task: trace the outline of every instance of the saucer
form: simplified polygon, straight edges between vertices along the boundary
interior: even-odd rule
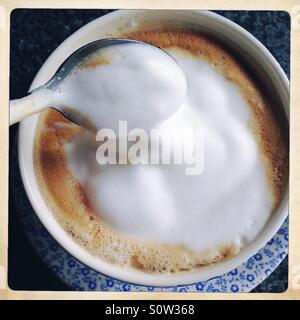
[[[54,274],[58,277],[69,287],[73,290],[86,291],[144,291],[185,292],[249,292],[267,278],[278,266],[288,253],[288,217],[281,227],[271,240],[260,250],[247,261],[235,269],[227,273],[204,282],[200,282],[189,285],[170,287],[157,287],[143,286],[132,284],[114,279],[97,272],[86,266],[77,260],[61,247],[48,232],[39,220],[32,207],[26,195],[20,175],[17,159],[17,149],[15,144],[12,157],[11,170],[12,177],[11,181],[14,193],[13,197],[21,222],[28,237],[33,246],[39,255]]]

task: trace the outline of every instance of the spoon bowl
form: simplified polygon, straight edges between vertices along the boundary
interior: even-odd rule
[[[101,55],[101,49],[122,45],[141,45],[155,48],[155,50],[160,50],[161,54],[168,57],[173,64],[175,62],[179,70],[180,68],[175,59],[165,51],[154,46],[140,41],[122,38],[107,38],[92,42],[80,48],[71,54],[61,65],[49,81],[44,85],[37,88],[31,92],[26,97],[10,101],[10,125],[20,121],[30,115],[41,111],[47,108],[51,108],[57,110],[65,117],[74,123],[87,129],[90,131],[94,132],[98,130],[93,124],[90,118],[86,113],[85,110],[74,109],[72,105],[66,105],[58,103],[53,97],[53,92],[59,92],[62,84],[71,73],[88,57],[96,53]]]

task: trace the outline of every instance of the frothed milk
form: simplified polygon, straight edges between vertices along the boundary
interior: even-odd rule
[[[92,131],[97,131],[102,128],[107,128],[116,131],[120,120],[126,120],[128,129],[140,128],[146,130],[156,127],[179,109],[185,99],[187,87],[186,79],[184,74],[174,59],[156,47],[136,42],[137,43],[115,44],[102,48],[81,61],[60,84],[56,90],[43,89],[33,93],[40,98],[35,100],[36,104],[31,105],[34,112],[43,106],[41,99],[49,100],[49,105],[57,105],[68,114],[75,113],[76,117],[82,120],[80,124]]]
[[[164,131],[185,127],[202,128],[207,136],[204,152],[204,172],[197,176],[186,176],[182,165],[151,166],[99,166],[94,156],[97,149],[89,142],[90,138],[81,136],[64,145],[71,171],[84,188],[88,199],[96,213],[114,228],[124,234],[151,241],[158,239],[166,244],[182,245],[192,250],[203,250],[220,246],[225,243],[233,243],[239,246],[247,240],[253,240],[270,215],[273,207],[272,193],[268,186],[253,134],[247,124],[249,120],[249,110],[238,89],[226,81],[209,63],[186,56],[182,51],[168,51],[176,58],[185,73],[190,84],[186,101],[181,110],[159,127]],[[256,198],[250,204],[245,199]],[[78,150],[81,150],[82,155],[78,156]],[[82,152],[84,145],[87,149]]]
[[[204,170],[201,175],[187,176],[182,165],[98,165],[95,156],[97,143],[91,135],[53,112],[48,112],[41,117],[35,152],[38,176],[49,204],[58,220],[69,234],[90,252],[113,263],[137,268],[150,272],[176,272],[194,269],[229,257],[239,253],[241,249],[255,239],[280,201],[287,176],[287,149],[284,130],[272,113],[269,102],[243,67],[227,50],[213,40],[199,34],[175,30],[138,32],[126,35],[130,38],[147,41],[164,48],[177,60],[188,81],[187,96],[181,108],[157,126],[162,132],[179,128],[201,128],[205,133],[204,154]],[[144,115],[137,120],[144,121]]]

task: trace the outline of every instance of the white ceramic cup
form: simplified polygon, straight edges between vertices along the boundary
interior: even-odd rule
[[[277,92],[287,115],[289,107],[289,86],[287,78],[278,63],[265,47],[249,33],[238,25],[219,15],[211,12],[203,11],[119,10],[95,20],[81,28],[64,41],[51,55],[43,65],[31,85],[30,90],[44,84],[52,76],[63,61],[73,52],[80,47],[90,42],[98,39],[116,36],[124,31],[132,31],[141,26],[154,26],[158,24],[169,25],[187,25],[198,30],[218,37],[244,57]],[[35,175],[33,161],[33,142],[38,118],[37,114],[22,121],[19,131],[19,162],[22,177],[27,194],[36,213],[43,224],[54,238],[72,255],[86,265],[99,272],[114,278],[137,284],[155,286],[168,286],[188,284],[207,280],[213,277],[221,275],[237,267],[253,255],[269,241],[278,230],[286,218],[288,211],[288,190],[286,190],[282,201],[277,210],[272,215],[265,227],[253,243],[244,248],[239,255],[223,262],[206,266],[192,272],[176,273],[172,275],[158,275],[146,273],[133,269],[111,264],[92,255],[77,244],[71,238],[56,221],[48,207],[40,191]]]

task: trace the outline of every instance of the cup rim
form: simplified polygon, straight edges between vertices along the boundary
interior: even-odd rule
[[[18,140],[18,153],[21,176],[25,190],[33,208],[39,219],[51,235],[62,247],[79,261],[98,272],[107,276],[123,281],[140,285],[161,287],[186,285],[208,280],[221,275],[234,269],[254,255],[269,241],[278,230],[284,221],[288,214],[288,185],[279,206],[267,223],[268,227],[266,232],[266,226],[252,243],[243,248],[237,256],[221,262],[203,267],[194,271],[189,271],[185,273],[176,273],[173,275],[164,275],[150,274],[131,268],[126,268],[112,264],[101,259],[93,256],[74,241],[64,230],[56,220],[47,205],[39,190],[34,172],[34,170],[32,175],[33,161],[33,155],[29,156],[32,149],[34,133],[38,118],[39,116],[35,115],[22,121],[19,127]],[[269,51],[251,34],[237,24],[228,19],[213,12],[207,11],[191,11],[181,10],[187,14],[195,14],[199,17],[207,17],[214,20],[222,25],[235,30],[238,35],[250,41],[257,51],[267,59],[277,75],[278,79],[278,84],[282,89],[285,95],[285,110],[288,118],[289,103],[289,82],[285,74],[279,64]],[[76,42],[76,38],[84,34],[88,34],[95,26],[103,25],[108,22],[112,22],[119,18],[130,17],[134,14],[158,10],[117,10],[100,17],[90,22],[79,29],[62,42],[53,52],[44,63],[36,75],[30,87],[31,90],[41,84],[41,80],[49,70],[54,62],[61,59],[61,52],[71,44]],[[170,12],[168,10],[159,10],[162,11]],[[28,140],[29,135],[32,141]]]

